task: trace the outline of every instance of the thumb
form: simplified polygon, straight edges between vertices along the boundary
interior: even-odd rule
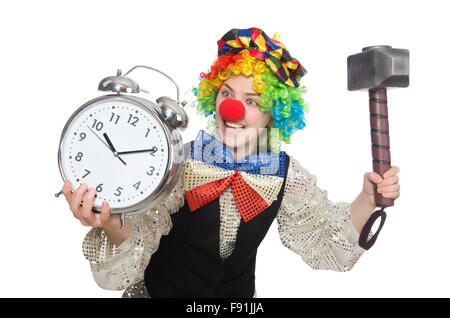
[[[101,221],[105,223],[107,223],[108,222],[110,217],[111,217],[111,213],[110,211],[109,204],[107,201],[103,201],[102,204],[100,216]]]

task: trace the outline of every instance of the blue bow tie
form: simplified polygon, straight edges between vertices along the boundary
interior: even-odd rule
[[[269,152],[251,155],[236,162],[234,159],[233,155],[223,143],[201,129],[191,146],[190,158],[196,160],[202,161],[205,163],[210,164],[229,170],[236,170],[253,174],[270,175],[284,178],[285,172],[286,153],[283,151],[278,154]]]

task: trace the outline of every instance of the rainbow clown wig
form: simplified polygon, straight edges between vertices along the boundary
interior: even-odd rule
[[[273,135],[272,129],[268,129],[270,151],[279,152],[280,146],[279,139],[289,144],[291,135],[297,130],[301,129],[305,126],[304,113],[309,111],[308,105],[304,103],[302,95],[307,89],[303,86],[299,86],[300,79],[306,72],[302,65],[295,59],[291,57],[284,44],[276,40],[277,34],[271,40],[261,29],[251,28],[249,29],[233,29],[226,33],[218,42],[218,57],[207,73],[201,73],[199,86],[192,89],[198,100],[194,103],[199,112],[206,116],[214,115],[216,104],[216,96],[224,81],[234,75],[242,74],[246,76],[253,76],[253,88],[260,96],[259,109],[263,112],[270,112],[273,118],[269,128],[277,128],[278,136]]]

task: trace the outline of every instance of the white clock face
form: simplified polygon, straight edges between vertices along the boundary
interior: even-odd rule
[[[119,99],[115,100],[108,99],[96,102],[85,108],[75,116],[67,128],[61,147],[60,157],[64,174],[72,183],[74,190],[83,183],[87,184],[89,188],[93,187],[97,188],[94,207],[100,210],[102,201],[108,201],[110,208],[126,208],[141,202],[153,193],[163,179],[168,164],[169,152],[166,136],[160,122],[150,111],[136,103]]]

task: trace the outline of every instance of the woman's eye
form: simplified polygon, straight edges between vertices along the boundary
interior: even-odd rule
[[[259,104],[254,100],[252,99],[248,99],[247,98],[246,103],[250,105],[255,105],[255,106]]]
[[[222,94],[222,96],[227,97],[231,97],[232,96],[230,92],[226,91],[223,91]]]

